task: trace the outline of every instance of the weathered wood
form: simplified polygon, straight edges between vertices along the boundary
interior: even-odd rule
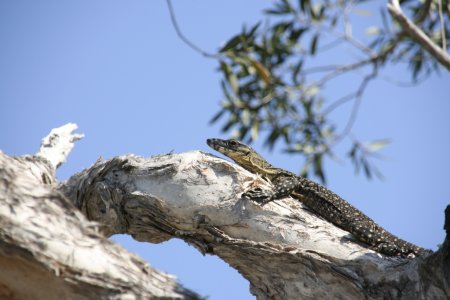
[[[102,231],[106,234],[124,233],[132,235],[136,240],[157,243],[176,237],[183,239],[203,253],[217,255],[239,271],[250,283],[252,293],[260,299],[446,299],[450,296],[448,272],[449,268],[448,250],[442,249],[427,257],[409,258],[388,258],[377,253],[356,242],[350,234],[315,216],[297,201],[289,198],[262,207],[251,201],[240,198],[241,193],[254,185],[268,185],[266,182],[236,165],[202,152],[196,151],[182,154],[162,155],[146,158],[129,155],[98,162],[61,185],[60,190],[66,195],[91,219],[103,224]]]
[[[43,146],[37,156],[11,157],[0,151],[0,299],[173,299],[198,299],[199,296],[179,285],[174,277],[156,270],[148,265],[141,259],[105,238],[99,231],[99,225],[86,219],[76,207],[62,194],[55,187],[54,168],[62,163],[70,151],[73,142],[82,137],[71,133],[77,126],[70,124],[53,131],[43,142]]]
[[[157,243],[176,237],[183,239],[203,253],[218,256],[235,268],[250,282],[251,292],[261,299],[450,299],[450,245],[448,235],[440,250],[431,255],[415,258],[387,258],[367,248],[353,239],[350,234],[317,217],[296,200],[288,198],[262,206],[240,197],[242,192],[255,185],[268,186],[267,182],[235,165],[211,155],[197,151],[181,154],[162,155],[146,158],[130,155],[97,162],[91,167],[73,176],[66,182],[58,184],[54,176],[54,168],[64,162],[73,144],[80,136],[71,134],[75,125],[68,125],[44,139],[42,148],[36,156],[10,157],[0,152],[0,298],[15,299],[128,299],[167,298],[198,299],[198,295],[178,285],[173,277],[153,269],[104,237],[119,233],[131,234],[136,240]],[[445,227],[448,231],[450,221],[447,215]]]

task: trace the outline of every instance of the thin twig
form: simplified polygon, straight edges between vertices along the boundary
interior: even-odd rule
[[[360,105],[362,101],[362,97],[369,82],[377,77],[378,71],[378,64],[374,63],[372,72],[364,77],[356,91],[344,96],[336,101],[323,111],[325,115],[344,103],[350,100],[355,99],[349,118],[345,127],[343,131],[332,140],[324,149],[313,151],[308,154],[312,155],[320,153],[324,153],[328,149],[329,149],[344,139],[345,137],[351,133],[351,129],[353,126],[356,120]]]
[[[350,64],[337,67],[331,72],[330,72],[317,82],[315,85],[320,87],[333,78],[343,74],[351,70],[353,70],[364,66],[370,63],[372,63],[377,62],[372,58],[364,60],[363,60]]]
[[[355,96],[355,102],[353,106],[351,114],[345,128],[344,129],[342,133],[338,136],[337,135],[337,139],[341,139],[347,135],[349,133],[355,122],[362,98],[362,96],[369,82],[376,77],[378,72],[378,68],[377,64],[375,64],[372,72],[369,74],[365,76],[358,89]]]
[[[342,43],[343,43],[343,40],[338,38],[320,47],[316,50],[316,54],[324,52],[334,48],[338,46]]]
[[[353,34],[350,20],[349,19],[349,14],[353,8],[352,2],[350,0],[350,5],[346,6],[343,11],[344,33],[339,32],[334,29],[335,28],[330,28],[331,32],[336,35],[340,38],[348,42],[354,46],[356,48],[360,50],[371,57],[376,55],[376,53],[370,48],[366,46],[360,41],[357,39],[353,37]]]
[[[349,6],[347,6],[343,9],[343,13],[344,31],[344,36],[350,38],[352,35],[352,28],[349,19],[348,14],[348,10],[352,9],[351,8],[350,4]]]
[[[323,110],[323,114],[326,115],[330,113],[338,107],[351,100],[355,98],[357,94],[357,92],[352,92],[342,97],[335,101]]]
[[[439,16],[441,28],[442,46],[442,50],[446,52],[447,52],[447,43],[446,38],[445,25],[443,17],[442,8],[442,0],[438,0],[438,6]]]
[[[205,51],[193,43],[188,39],[187,39],[181,31],[180,27],[179,27],[176,19],[174,10],[172,5],[171,0],[166,0],[167,3],[171,19],[172,24],[179,38],[187,45],[195,51],[208,58],[212,58],[216,59],[221,57],[219,54],[215,54],[209,53]]]
[[[403,39],[404,35],[403,33],[399,33],[396,37],[393,38],[389,46],[375,55],[371,55],[370,59],[361,60],[355,63],[350,64],[346,65],[328,65],[312,67],[308,69],[304,69],[303,72],[304,75],[323,72],[330,71],[330,73],[326,75],[320,80],[316,84],[316,86],[321,86],[329,80],[344,73],[367,65],[371,63],[373,64],[378,63],[384,61],[389,54],[393,53],[399,42]]]
[[[352,99],[355,99],[350,116],[344,129],[330,144],[329,147],[330,147],[336,144],[349,134],[356,120],[360,105],[362,101],[362,97],[367,86],[369,82],[377,76],[378,72],[378,65],[374,63],[372,72],[364,77],[360,85],[356,91],[345,96],[336,101],[323,111],[328,113],[344,103]]]
[[[373,56],[376,54],[374,51],[352,36],[351,24],[348,18],[348,10],[351,10],[351,5],[347,5],[342,11],[341,15],[343,19],[344,25],[344,32],[340,32],[333,27],[325,28],[323,27],[321,22],[314,22],[309,19],[305,18],[302,13],[296,13],[296,19],[300,24],[304,24],[309,27],[313,28],[324,33],[329,34],[341,40],[349,43],[364,53],[369,56]]]
[[[400,41],[404,38],[404,33],[400,33],[395,37],[393,38],[391,44],[385,49],[367,59],[359,61],[358,62],[346,65],[336,66],[331,65],[315,67],[305,70],[308,73],[325,72],[331,69],[331,71],[315,84],[315,86],[322,86],[329,80],[350,71],[372,64],[374,68],[372,73],[366,76],[361,83],[357,91],[347,94],[334,102],[324,109],[323,113],[328,114],[338,107],[351,100],[357,98],[353,106],[351,115],[347,124],[343,132],[335,140],[333,144],[339,141],[349,133],[355,120],[364,91],[370,80],[371,80],[377,76],[379,63],[384,61],[388,55],[392,54]]]
[[[333,28],[326,28],[322,30],[323,32],[327,33],[327,32],[337,37],[337,38],[347,42],[354,46],[357,50],[358,49],[364,53],[369,56],[374,56],[375,52],[371,49],[367,47],[361,42],[357,39],[352,36],[351,30],[351,26],[349,25],[345,25],[345,29],[344,33],[338,31]],[[319,27],[319,24],[318,26],[315,27]]]
[[[337,68],[342,67],[342,65],[322,65],[324,66],[319,66],[311,67],[307,69],[304,69],[302,72],[303,75],[308,75],[308,74],[324,72],[332,70],[334,70]]]
[[[410,87],[418,85],[422,83],[428,76],[426,74],[420,78],[416,79],[413,81],[409,81],[407,82],[398,80],[392,77],[385,75],[380,75],[380,78],[385,81],[394,85],[401,87]]]

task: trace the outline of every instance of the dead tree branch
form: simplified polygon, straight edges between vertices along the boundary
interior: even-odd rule
[[[37,156],[12,157],[0,152],[0,299],[168,299],[200,299],[198,295],[180,286],[173,276],[161,272],[151,267],[142,260],[104,237],[100,232],[98,223],[88,221],[73,204],[55,188],[56,180],[54,176],[55,167],[59,165],[65,160],[74,143],[82,136],[71,132],[77,127],[74,123],[53,130],[45,139]]]
[[[60,137],[56,130],[52,134],[55,146],[66,154],[56,153],[58,159],[47,156],[10,157],[0,152],[0,298],[43,299],[199,299],[198,295],[178,285],[173,277],[153,269],[136,257],[104,238],[102,234],[111,235],[119,233],[131,234],[136,240],[157,243],[173,238],[181,238],[205,254],[217,255],[239,271],[250,283],[251,292],[259,299],[444,299],[450,297],[448,235],[440,250],[430,255],[413,259],[385,257],[367,248],[353,239],[350,234],[319,218],[294,199],[287,198],[262,207],[251,201],[240,198],[242,192],[255,185],[268,186],[267,182],[235,165],[211,155],[196,151],[182,154],[160,155],[148,159],[131,155],[116,157],[107,161],[99,161],[55,188],[54,168],[66,155],[67,146],[80,137],[62,129]],[[449,231],[450,209],[447,209],[445,230]],[[75,206],[92,221],[87,221]]]
[[[100,162],[69,179],[60,189],[67,196],[90,218],[103,224],[103,229],[107,234],[124,233],[132,235],[136,240],[157,243],[173,238],[181,238],[205,254],[217,255],[239,271],[250,283],[252,293],[260,299],[435,299],[448,297],[450,293],[448,278],[440,276],[449,267],[444,258],[446,254],[439,251],[431,256],[413,259],[389,258],[376,253],[355,241],[350,234],[319,218],[303,207],[298,201],[288,198],[262,207],[251,201],[240,198],[241,193],[252,185],[268,185],[265,181],[235,165],[205,153],[195,151],[182,154],[160,155],[147,159],[131,155]]]

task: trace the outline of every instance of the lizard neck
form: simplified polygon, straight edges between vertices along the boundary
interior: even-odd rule
[[[233,160],[242,167],[249,171],[271,179],[277,175],[285,171],[279,168],[277,168],[272,165],[256,152],[253,151],[244,156],[242,155],[236,156],[230,155]]]

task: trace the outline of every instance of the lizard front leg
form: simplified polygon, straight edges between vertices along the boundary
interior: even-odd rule
[[[273,181],[274,187],[273,189],[262,189],[259,187],[254,188],[244,193],[242,197],[253,200],[261,204],[265,204],[274,200],[280,199],[290,195],[297,187],[299,183],[295,177],[284,177]]]

